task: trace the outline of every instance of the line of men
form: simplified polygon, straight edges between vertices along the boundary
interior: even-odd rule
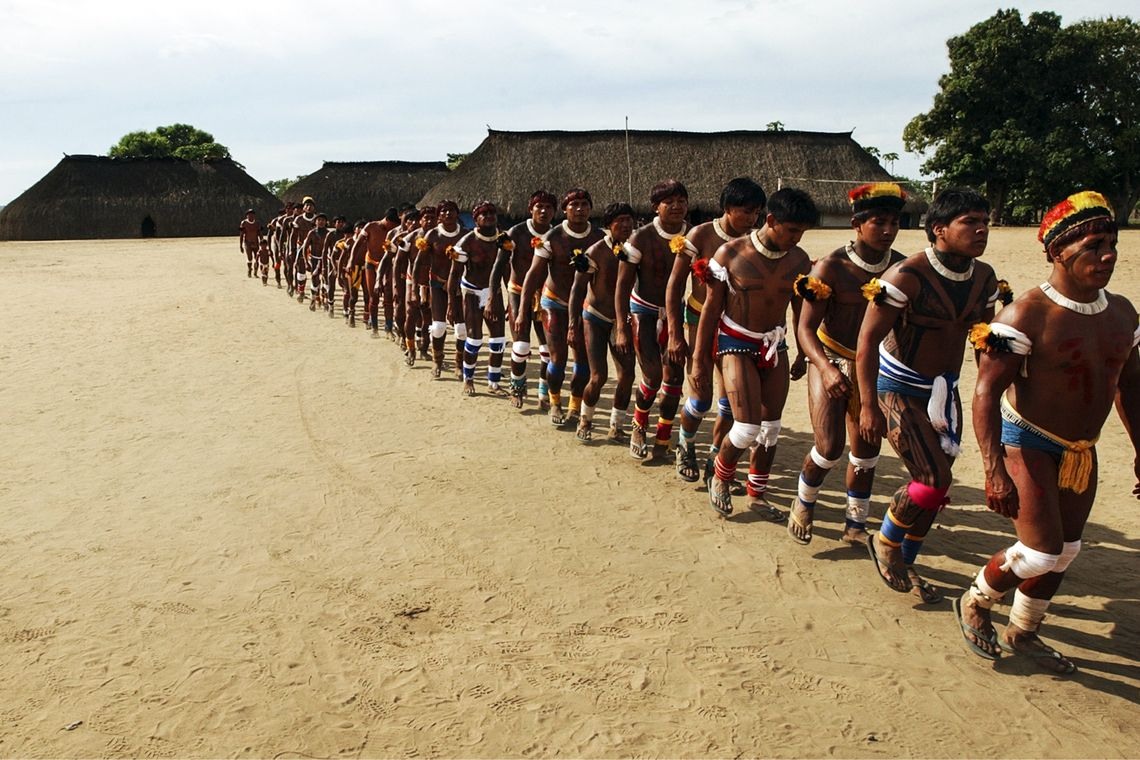
[[[954,606],[960,633],[972,653],[995,661],[1004,652],[1024,657],[1051,673],[1070,674],[1077,666],[1037,636],[1046,609],[1077,552],[1096,491],[1096,438],[1114,403],[1136,448],[1140,451],[1140,322],[1130,302],[1105,290],[1116,262],[1117,226],[1105,197],[1090,190],[1068,197],[1045,216],[1039,234],[1050,269],[1046,282],[1017,298],[981,258],[988,241],[990,204],[974,190],[953,188],[940,192],[926,212],[927,249],[907,257],[893,249],[906,194],[896,183],[864,184],[850,191],[852,242],[813,262],[798,243],[820,219],[810,195],[788,187],[768,196],[754,180],[737,177],[722,190],[720,217],[689,228],[687,188],[675,179],[661,182],[649,193],[654,219],[638,228],[629,204],[608,204],[595,228],[590,192],[575,187],[558,198],[543,190],[530,196],[528,220],[502,231],[494,203],[483,201],[472,208],[473,230],[462,228],[456,203],[389,213],[350,232],[340,217],[329,232],[307,197],[290,233],[281,216],[269,226],[294,252],[290,287],[303,301],[306,271],[324,280],[322,299],[330,313],[334,281],[343,284],[345,317],[352,320],[357,288],[364,294],[366,324],[376,333],[381,302],[387,331],[403,346],[407,365],[419,357],[433,361],[433,378],[443,376],[448,326],[455,335],[454,365],[466,396],[475,396],[475,369],[485,334],[488,347],[487,390],[521,409],[528,394],[528,365],[535,335],[541,360],[538,401],[555,427],[574,421],[578,441],[592,441],[595,412],[613,360],[616,378],[607,440],[623,443],[635,459],[665,457],[678,411],[682,417],[674,457],[680,479],[705,482],[710,505],[721,516],[733,514],[733,496],[747,494],[752,512],[782,524],[799,545],[811,543],[817,494],[848,443],[844,543],[865,547],[886,586],[933,605],[943,594],[920,575],[915,565],[926,537],[949,499],[953,465],[960,451],[963,410],[957,382],[967,347],[975,349],[978,377],[971,413],[984,462],[987,507],[1012,520],[1018,541],[992,557]],[[791,381],[806,375],[814,444],[804,459],[790,512],[769,504],[766,492]],[[878,533],[867,532],[873,480],[885,436],[912,478],[892,495]],[[715,399],[717,408],[709,456],[701,469],[694,440]],[[267,282],[266,240],[250,260],[252,241],[244,221],[240,241],[250,269]],[[989,609],[1014,591],[1005,637],[999,642]],[[786,338],[789,306],[799,355],[789,362]],[[511,332],[508,388],[501,382],[508,324]],[[749,454],[745,490],[735,489],[738,462]],[[573,350],[567,405],[562,404],[569,351]],[[656,403],[659,414],[650,438],[650,413]],[[630,402],[635,405],[628,435],[624,427]],[[681,404],[686,371],[692,394]],[[1140,498],[1140,457],[1133,494]],[[554,224],[556,201],[565,219]]]

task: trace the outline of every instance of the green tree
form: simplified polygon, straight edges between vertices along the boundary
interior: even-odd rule
[[[766,124],[765,129],[766,131],[770,131],[779,132],[785,131],[785,126],[783,122],[776,120],[778,121],[773,121]]]
[[[994,218],[1000,222],[1009,209],[1020,220],[1031,220],[1052,202],[1076,190],[1093,187],[1109,196],[1122,223],[1140,198],[1140,26],[1128,18],[1085,20],[1062,29],[1056,13],[1032,13],[1024,23],[1016,10],[1004,10],[948,41],[951,71],[940,79],[932,110],[914,117],[902,133],[907,150],[930,155],[922,167],[924,173],[941,175],[946,181],[982,186],[994,207]]]
[[[175,124],[166,126],[161,126],[150,132],[142,131],[131,132],[121,138],[117,144],[110,149],[108,155],[115,157],[149,157],[154,158],[173,157],[197,161],[232,157],[226,146],[216,142],[212,134],[186,124]]]
[[[299,175],[292,179],[286,178],[275,180],[271,180],[264,183],[264,187],[272,194],[276,197],[280,198],[295,184],[302,179],[304,175]]]
[[[468,153],[447,153],[446,162],[447,167],[450,171],[456,169],[470,154]]]
[[[1062,83],[1050,74],[1049,60],[1061,31],[1061,17],[1051,12],[1032,13],[1024,23],[1018,10],[1003,10],[947,42],[951,72],[941,77],[931,110],[912,119],[903,131],[905,149],[922,154],[933,151],[922,167],[924,173],[940,175],[950,182],[982,186],[994,209],[994,220],[1001,221],[1012,187],[1023,188],[1039,183],[1044,167],[1041,152],[1058,126],[1051,112]]]
[[[1140,199],[1140,25],[1128,18],[1080,21],[1065,30],[1057,54],[1057,63],[1068,72],[1069,97],[1056,103],[1061,137],[1055,147],[1057,157],[1053,162],[1057,171],[1066,177],[1070,191],[1086,188],[1098,189],[1108,197],[1116,211],[1118,221],[1124,224]]]

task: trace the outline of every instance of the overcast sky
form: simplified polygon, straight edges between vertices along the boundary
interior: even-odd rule
[[[41,178],[66,154],[104,154],[124,133],[182,121],[211,132],[258,181],[309,174],[327,160],[444,160],[448,152],[470,152],[485,138],[487,125],[499,130],[590,129],[638,129],[722,130],[760,129],[777,120],[788,129],[833,132],[853,130],[858,143],[901,155],[894,170],[917,177],[922,158],[904,152],[900,135],[908,120],[929,108],[940,76],[948,71],[945,41],[1010,4],[965,0],[949,3],[834,0],[657,0],[653,3],[591,0],[462,3],[437,0],[314,2],[168,2],[0,0],[0,205],[9,202]],[[1133,12],[1134,0],[1018,2],[1023,17],[1038,9],[1058,12],[1065,23]]]

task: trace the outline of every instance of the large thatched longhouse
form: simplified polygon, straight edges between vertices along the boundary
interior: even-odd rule
[[[498,203],[504,216],[515,220],[525,216],[528,197],[534,189],[545,188],[557,194],[579,184],[591,192],[598,213],[606,202],[630,201],[639,214],[649,215],[648,190],[661,179],[676,178],[688,187],[694,219],[706,219],[718,212],[719,193],[729,179],[747,175],[759,181],[769,194],[781,186],[799,187],[811,193],[822,213],[824,226],[848,226],[851,217],[846,192],[857,183],[892,180],[888,172],[848,134],[789,131],[739,131],[704,133],[671,131],[629,131],[622,130],[515,132],[489,130],[487,138],[451,173],[422,198],[422,203],[436,203],[445,198],[455,199],[463,209],[470,209],[474,202],[486,198]],[[904,209],[904,226],[915,226],[926,204],[913,198]]]
[[[441,162],[369,161],[365,162],[325,162],[319,170],[303,178],[289,188],[283,195],[283,200],[299,202],[306,196],[312,196],[318,209],[332,214],[343,215],[351,222],[361,219],[380,219],[388,207],[397,207],[403,203],[414,203],[449,174],[446,164]]]
[[[272,194],[229,159],[195,162],[172,158],[114,158],[98,156],[66,156],[54,169],[0,212],[0,240],[30,240],[210,236],[237,235],[239,223],[246,208],[253,208],[264,223],[273,218],[281,204]]]

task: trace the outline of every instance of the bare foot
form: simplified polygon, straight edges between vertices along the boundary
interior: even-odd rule
[[[867,544],[869,552],[875,564],[876,571],[885,584],[890,588],[901,593],[909,592],[911,584],[906,574],[906,567],[902,560],[900,547],[892,547],[882,544],[878,539],[878,534],[870,534]]]
[[[517,409],[522,409],[526,395],[525,389],[517,388],[513,388],[511,395],[511,405]]]
[[[607,432],[607,439],[610,441],[621,444],[625,444],[627,441],[627,436],[620,426],[611,426]]]
[[[550,409],[550,401],[548,396],[543,395],[539,395],[538,400],[538,406],[540,411],[544,412],[548,412]]]
[[[592,437],[592,422],[585,419],[580,419],[576,435],[577,439],[581,442],[586,443],[590,441]]]
[[[1069,675],[1077,670],[1076,664],[1040,639],[1037,633],[1033,631],[1024,631],[1011,624],[1006,629],[1003,638],[1004,644],[1003,649],[1013,655],[1031,660],[1040,669],[1058,675]]]
[[[432,379],[439,379],[442,374],[443,368],[441,364],[435,364],[432,369]]]
[[[502,388],[500,384],[496,382],[488,383],[488,394],[497,398],[504,398],[508,395],[506,390]]]
[[[474,397],[476,394],[475,388],[473,380],[465,380],[462,387],[462,395],[470,397]]]
[[[869,535],[864,527],[856,526],[847,526],[839,540],[853,546],[860,547],[865,546]]]

